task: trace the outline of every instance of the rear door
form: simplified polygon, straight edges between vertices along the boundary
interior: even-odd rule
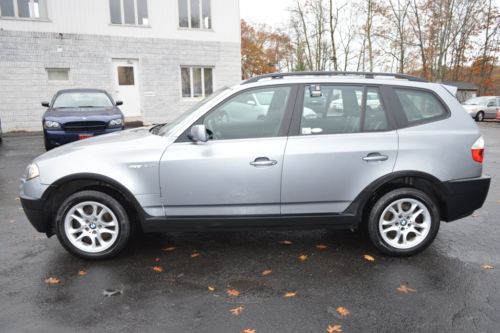
[[[302,101],[298,100],[293,117],[291,131],[284,156],[281,199],[282,203],[281,214],[342,213],[362,190],[375,180],[392,172],[396,159],[398,147],[398,138],[392,119],[388,117],[379,87],[358,85],[306,85],[300,93]]]

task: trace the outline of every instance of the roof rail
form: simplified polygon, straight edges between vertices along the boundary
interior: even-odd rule
[[[373,79],[376,76],[382,76],[393,77],[399,79],[405,79],[409,81],[428,82],[428,81],[422,78],[405,74],[393,73],[367,72],[341,71],[306,71],[302,72],[275,73],[273,73],[256,76],[249,79],[240,84],[245,84],[254,83],[266,78],[275,79],[281,79],[285,77],[306,76],[344,76],[353,75],[362,76]]]

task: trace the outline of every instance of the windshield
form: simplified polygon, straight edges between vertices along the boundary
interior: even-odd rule
[[[168,135],[171,130],[181,123],[197,110],[223,92],[229,89],[228,87],[224,87],[212,93],[213,94],[199,102],[180,115],[180,116],[171,122],[162,126],[156,134],[162,136]]]
[[[473,98],[468,100],[463,104],[466,105],[486,105],[488,102],[490,98],[486,97],[480,97],[478,98]]]
[[[114,106],[110,99],[105,93],[99,92],[72,92],[70,93],[63,93],[57,96],[52,108],[79,108],[86,107],[90,108],[109,107]]]

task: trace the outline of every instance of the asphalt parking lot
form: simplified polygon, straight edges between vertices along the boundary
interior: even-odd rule
[[[175,233],[142,236],[137,238],[123,255],[109,261],[89,262],[73,257],[62,248],[55,237],[48,239],[34,230],[25,217],[18,200],[18,180],[27,164],[43,151],[43,139],[38,135],[17,135],[4,138],[0,153],[0,332],[67,332],[71,331],[176,332],[295,332],[327,332],[330,325],[330,332],[499,332],[500,321],[500,122],[479,124],[486,141],[485,173],[492,176],[492,184],[485,205],[472,216],[449,224],[443,223],[434,244],[423,253],[409,258],[394,258],[381,255],[361,233],[329,231]],[[49,277],[60,283],[50,284],[46,282]],[[375,261],[365,260],[364,255],[371,255]]]

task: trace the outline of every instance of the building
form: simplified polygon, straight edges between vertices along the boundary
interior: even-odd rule
[[[443,81],[442,83],[447,85],[454,86],[457,88],[456,98],[462,103],[471,98],[477,97],[479,89],[479,87],[478,86],[474,84],[469,82],[455,81]]]
[[[128,121],[138,120],[148,124],[168,121],[220,87],[237,83],[241,76],[239,0],[0,0],[0,117],[4,131],[23,130],[41,130],[41,116],[45,110],[40,103],[49,100],[58,89],[82,87],[106,89],[117,99],[124,102],[122,109]]]

